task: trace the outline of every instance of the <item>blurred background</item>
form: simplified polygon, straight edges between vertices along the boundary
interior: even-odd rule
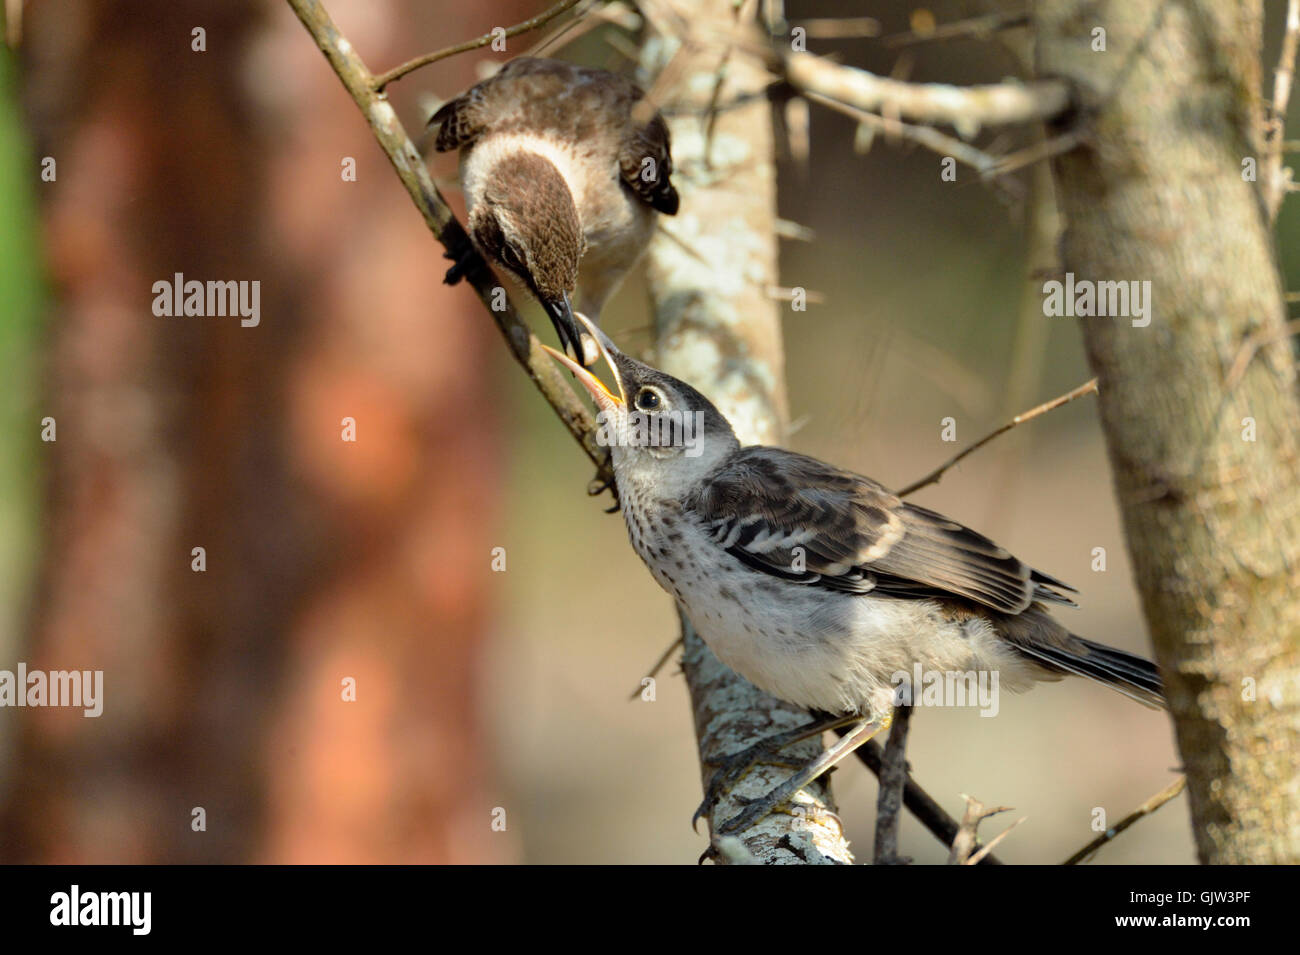
[[[518,369],[470,290],[441,285],[446,263],[343,89],[286,4],[219,0],[9,0],[0,80],[0,669],[103,669],[105,704],[98,720],[69,709],[0,709],[0,862],[693,862],[707,843],[688,823],[702,792],[686,689],[670,663],[653,703],[627,699],[675,633],[675,612],[628,546],[622,521],[584,493],[592,468]],[[855,152],[853,122],[813,106],[810,163],[780,162],[780,212],[816,236],[782,244],[782,281],[825,297],[786,319],[792,446],[901,487],[1015,414],[1090,377],[1073,321],[1021,317],[1027,261],[1021,203],[967,174],[938,189],[938,156],[882,141]],[[1114,822],[1165,785],[1178,762],[1166,718],[1079,680],[1004,699],[996,720],[969,710],[919,710],[908,754],[918,780],[955,816],[965,792],[1029,818],[997,851],[1005,862],[1057,863],[1089,840],[1096,806]],[[1093,399],[1083,399],[1002,437],[915,498],[978,528],[1081,591],[1079,610],[1061,612],[1076,633],[1148,655]],[[329,0],[325,5],[373,71],[534,15],[544,6],[522,0]],[[872,71],[960,83],[996,81],[1019,68],[1000,44],[965,40],[896,49],[875,38],[810,43]],[[153,284],[185,278],[261,281],[261,321],[153,315]],[[505,54],[475,51],[422,70],[389,89],[400,118],[415,136],[434,104],[477,80],[479,66],[524,52],[538,37],[525,34]],[[1098,863],[1194,862],[1184,796],[1104,849]],[[859,857],[870,857],[876,781],[854,763],[835,773],[835,793]],[[875,16],[885,36],[910,29],[915,3],[789,2],[788,18]],[[639,276],[606,309],[608,327],[630,352],[650,354],[650,318]],[[558,51],[563,58],[630,72],[631,35],[602,27]],[[907,818],[901,848],[919,862],[941,862],[947,851]],[[1280,221],[1282,264],[1294,282],[1297,211],[1285,206]],[[936,2],[927,9],[941,23],[986,11],[978,2]],[[431,167],[459,212],[454,157],[437,156]],[[1269,2],[1265,64],[1275,63],[1283,4]],[[957,445],[940,441],[940,419],[957,420]],[[356,419],[356,443],[340,440],[342,418]],[[56,419],[57,441],[41,441],[43,418]],[[345,156],[356,159],[356,182],[339,175]],[[192,548],[205,548],[206,570],[192,571]],[[1092,570],[1095,547],[1106,549],[1106,571]]]

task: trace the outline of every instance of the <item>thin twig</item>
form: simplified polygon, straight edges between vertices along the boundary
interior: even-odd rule
[[[884,747],[879,783],[873,863],[877,865],[907,865],[911,860],[900,856],[898,850],[901,812],[908,775],[906,747],[912,709],[908,704],[895,707],[887,742]]]
[[[1050,138],[1045,138],[1023,149],[999,157],[993,167],[984,174],[989,179],[1004,176],[1032,164],[1073,150],[1087,139],[1088,135],[1083,129],[1072,129],[1063,134]]]
[[[540,56],[557,47],[569,45],[593,30],[609,23],[631,33],[638,30],[643,21],[637,13],[625,4],[618,1],[588,0],[587,5],[582,8],[571,18],[541,38],[524,53],[528,56]]]
[[[704,158],[706,168],[712,169],[711,159],[713,139],[718,113],[718,107],[725,80],[727,63],[733,48],[729,45],[721,55],[718,66],[715,80],[708,107],[708,116],[705,128],[705,135]]]
[[[1026,821],[1028,817],[1020,817],[981,848],[974,852],[963,864],[968,865],[977,865],[1002,841],[1019,825]]]
[[[1300,319],[1292,319],[1285,323],[1281,331],[1267,330],[1257,331],[1248,336],[1237,352],[1224,384],[1225,394],[1233,391],[1244,375],[1250,363],[1261,348],[1286,339],[1300,332]]]
[[[670,658],[674,651],[681,647],[683,643],[683,638],[680,634],[664,651],[656,661],[642,680],[647,678],[654,679]],[[642,682],[633,690],[628,699],[632,701],[638,699],[644,690],[644,685]]]
[[[968,37],[987,39],[997,32],[1029,25],[1029,16],[1028,12],[1001,12],[950,22],[924,32],[912,31],[891,35],[884,38],[884,43],[891,47],[900,47],[929,42]]]
[[[903,792],[903,804],[923,826],[946,847],[951,847],[960,829],[960,823],[946,812],[909,774]],[[878,779],[883,769],[883,747],[874,740],[870,740],[855,751],[855,755]],[[1000,860],[990,854],[979,861],[983,865],[1001,865]],[[836,730],[840,736],[844,731]]]
[[[1153,813],[1182,792],[1186,785],[1186,776],[1179,776],[1175,781],[1153,796],[1114,826],[1098,836],[1066,860],[1063,865],[1075,865],[1084,861],[1104,845],[1144,817]]]
[[[896,492],[899,497],[905,497],[931,484],[937,483],[945,472],[965,458],[997,437],[1019,425],[1087,394],[1097,393],[1098,379],[1094,378],[1069,392],[1018,415],[1009,422],[996,429],[975,443],[959,453],[921,479]]]
[[[948,865],[975,865],[989,855],[988,849],[1003,838],[1010,830],[1024,820],[1023,818],[1011,826],[986,846],[980,846],[977,830],[980,822],[994,815],[1009,811],[1011,807],[986,808],[980,801],[963,793],[967,806],[958,832],[952,842],[948,861]]]
[[[870,38],[879,36],[881,26],[879,20],[871,17],[853,17],[851,18],[812,18],[799,21],[791,26],[804,29],[806,37],[810,39],[841,39]]]
[[[420,68],[458,54],[489,45],[500,33],[490,32],[479,37],[412,59],[372,79],[375,91],[381,92],[391,83]],[[510,38],[540,27],[578,4],[581,0],[561,0],[556,5],[534,17],[504,30],[504,37]]]
[[[874,131],[889,132],[900,138],[915,142],[942,156],[949,156],[976,169],[984,177],[997,168],[998,160],[979,149],[927,126],[914,125],[888,120],[879,115],[814,92],[805,92],[805,97],[809,100],[846,115]]]

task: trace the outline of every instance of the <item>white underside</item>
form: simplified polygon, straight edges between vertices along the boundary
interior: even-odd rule
[[[911,675],[917,662],[927,671],[998,672],[999,688],[1021,692],[1046,676],[995,634],[987,621],[971,619],[962,624],[945,619],[935,601],[843,594],[817,586],[786,581],[756,571],[728,556],[687,521],[677,524],[683,538],[670,544],[660,538],[638,541],[640,533],[629,517],[629,530],[634,546],[663,588],[677,597],[701,637],[720,660],[760,688],[790,702],[831,712],[884,714],[891,707],[899,671]],[[656,556],[654,547],[665,547],[667,559]]]

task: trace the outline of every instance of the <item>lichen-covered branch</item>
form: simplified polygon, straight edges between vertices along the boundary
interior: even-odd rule
[[[1065,77],[1079,88],[1092,135],[1088,143],[1052,162],[1064,220],[1063,268],[1081,280],[1145,284],[1146,315],[1078,319],[1098,385],[1100,410],[1129,551],[1186,770],[1194,833],[1202,862],[1219,863],[1300,863],[1300,413],[1293,348],[1285,335],[1286,307],[1264,192],[1245,172],[1262,153],[1261,3],[1212,0],[1135,0],[1103,7],[1108,53],[1098,56],[1080,25],[1097,16],[1098,8],[1085,0],[1040,0],[1033,9],[1040,74]]]

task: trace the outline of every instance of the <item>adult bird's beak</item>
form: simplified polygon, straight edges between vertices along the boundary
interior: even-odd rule
[[[586,365],[594,364],[599,355],[590,338],[585,343],[582,331],[575,318],[568,293],[564,291],[560,300],[546,303],[551,315],[552,321],[563,349],[570,352]]]
[[[581,313],[573,313],[597,346],[599,357],[603,357],[613,373],[619,394],[615,395],[607,389],[603,383],[584,367],[556,349],[543,345],[543,349],[568,368],[589,393],[600,410],[609,411],[626,408],[626,398],[617,367],[612,359],[611,350],[615,350],[612,341]]]

